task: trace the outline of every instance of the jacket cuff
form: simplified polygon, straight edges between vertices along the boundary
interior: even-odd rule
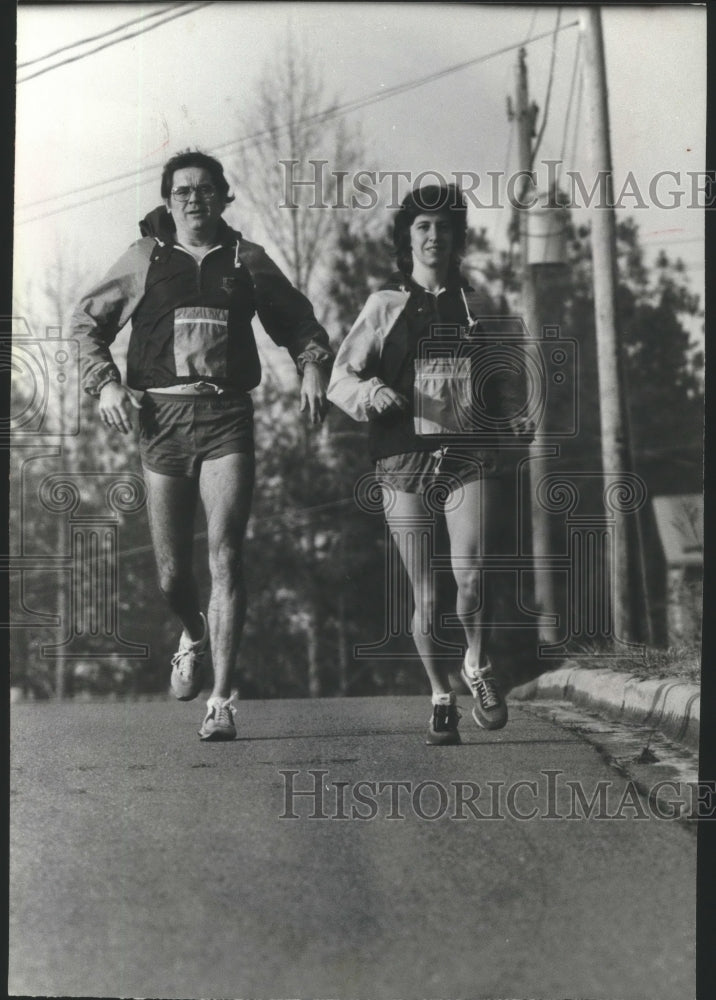
[[[377,377],[373,377],[369,382],[368,407],[370,411],[374,412],[374,400],[378,391],[386,387],[386,383]]]
[[[99,366],[90,372],[86,379],[84,389],[86,393],[93,397],[97,397],[104,386],[111,382],[121,383],[121,375],[118,368],[112,362]]]
[[[295,363],[299,374],[303,375],[306,364],[311,363],[315,364],[330,371],[334,360],[333,352],[328,348],[316,343],[311,343],[300,353],[296,359]]]

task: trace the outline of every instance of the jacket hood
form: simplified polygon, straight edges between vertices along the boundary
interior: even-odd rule
[[[140,232],[143,237],[157,237],[162,240],[169,241],[173,240],[176,231],[174,222],[170,214],[164,205],[160,205],[148,213],[139,223]]]
[[[161,241],[172,243],[176,237],[176,228],[173,218],[164,205],[160,205],[148,213],[139,223],[140,232],[143,237],[157,238]],[[224,220],[220,217],[217,228],[217,236],[220,242],[232,241],[237,238],[241,238],[241,234],[232,230]]]

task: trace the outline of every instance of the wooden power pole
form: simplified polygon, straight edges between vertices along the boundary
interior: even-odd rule
[[[554,645],[558,640],[556,628],[552,623],[555,612],[555,600],[553,578],[549,562],[552,551],[549,514],[537,500],[536,487],[546,473],[546,448],[540,427],[530,447],[530,462],[532,551],[534,558],[535,599],[540,617],[540,640]],[[531,172],[533,164],[532,140],[536,110],[529,100],[525,48],[519,50],[517,66],[515,119],[517,124],[519,171]],[[536,351],[540,350],[539,340],[542,328],[535,274],[529,262],[528,229],[526,216],[520,221],[521,295],[523,318]],[[529,181],[526,177],[520,200],[524,203]]]
[[[616,258],[616,235],[605,61],[600,7],[591,5],[582,15],[585,90],[592,142],[592,166],[603,187],[597,205],[592,211],[592,244],[594,297],[600,406],[602,463],[605,478],[619,478],[630,469],[630,453],[625,413],[622,367],[616,303],[617,281]],[[614,562],[610,573],[615,635],[620,640],[634,641],[638,622],[632,610],[633,587],[639,575],[630,563],[634,561],[633,548],[629,544],[630,514],[614,512],[615,522]]]

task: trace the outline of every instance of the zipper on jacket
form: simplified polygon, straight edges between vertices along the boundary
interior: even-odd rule
[[[196,287],[197,293],[201,294],[202,290],[201,275],[201,271],[203,263],[210,255],[213,251],[222,249],[222,245],[218,245],[212,248],[199,260],[188,250],[180,244],[175,243],[175,248],[187,254],[194,263],[196,267]]]

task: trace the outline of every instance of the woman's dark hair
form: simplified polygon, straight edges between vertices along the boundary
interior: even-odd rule
[[[467,205],[461,190],[454,184],[425,186],[411,192],[404,198],[395,216],[393,231],[393,239],[398,267],[402,273],[409,276],[413,268],[410,233],[410,227],[418,215],[429,213],[440,213],[446,215],[451,223],[453,239],[451,256],[450,271],[457,269],[460,257],[464,254],[467,231]]]
[[[229,184],[225,177],[222,164],[217,160],[207,154],[197,151],[187,150],[172,157],[164,166],[161,179],[161,197],[166,200],[170,198],[174,172],[191,167],[203,168],[209,173],[220,197],[227,204],[234,200],[234,196],[229,194]]]

